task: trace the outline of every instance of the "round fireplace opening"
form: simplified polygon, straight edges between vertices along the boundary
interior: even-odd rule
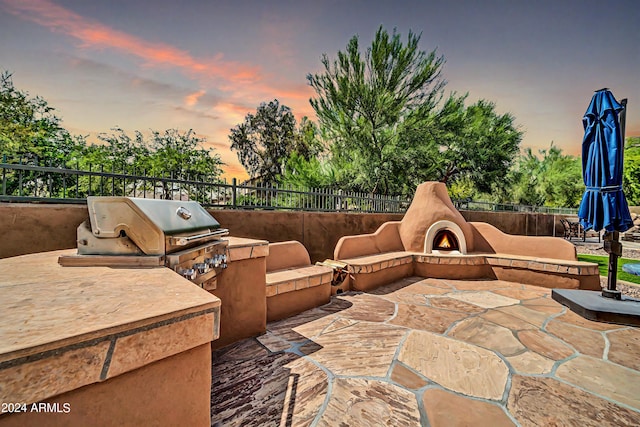
[[[454,233],[447,229],[440,229],[437,233],[433,240],[432,250],[443,251],[459,251],[459,246],[458,241]]]

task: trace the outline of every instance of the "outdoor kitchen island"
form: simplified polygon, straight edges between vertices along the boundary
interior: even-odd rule
[[[0,411],[0,426],[46,425],[52,426],[117,425],[210,425],[211,343],[219,334],[220,300],[167,268],[64,267],[58,264],[59,255],[73,254],[76,250],[65,250],[0,259]]]

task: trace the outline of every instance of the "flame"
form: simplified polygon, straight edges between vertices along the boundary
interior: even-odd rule
[[[443,235],[438,244],[439,247],[444,248],[451,248],[452,246],[451,242],[450,242],[447,234],[443,234]]]

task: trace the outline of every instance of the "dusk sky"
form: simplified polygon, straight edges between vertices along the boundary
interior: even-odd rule
[[[316,118],[308,100],[315,94],[307,84],[306,74],[321,71],[320,55],[327,53],[332,59],[356,33],[367,47],[380,24],[391,32],[395,26],[405,41],[409,30],[422,34],[420,49],[444,55],[446,62],[442,71],[448,92],[469,93],[469,103],[481,98],[495,102],[498,113],[511,112],[525,135],[521,147],[548,148],[552,140],[567,153],[579,155],[582,138],[582,117],[595,90],[608,86],[618,100],[628,97],[627,136],[640,136],[640,0],[580,1],[441,1],[269,1],[121,0],[99,1],[61,0],[0,0],[0,69],[12,72],[16,87],[45,98],[63,120],[63,125],[74,134],[89,135],[89,142],[96,142],[95,135],[118,126],[129,132],[167,129],[194,130],[222,155],[227,177],[246,178],[244,170],[229,148],[228,130],[242,121],[247,113],[254,112],[260,103],[276,99],[291,108],[298,119],[305,115]]]

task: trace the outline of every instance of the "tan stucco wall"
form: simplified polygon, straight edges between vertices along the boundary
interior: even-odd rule
[[[403,214],[375,214],[341,213],[299,212],[266,211],[209,210],[212,214],[224,227],[229,229],[232,235],[240,237],[247,237],[275,242],[290,240],[296,240],[302,243],[307,249],[312,263],[333,258],[333,252],[336,244],[341,236],[376,232],[379,226],[388,221],[396,221],[402,219]]]
[[[217,279],[217,288],[209,292],[221,299],[220,322],[220,338],[212,342],[212,349],[220,348],[244,338],[251,337],[263,334],[266,330],[266,262],[265,257],[260,257],[233,261],[229,262],[229,267],[221,272]]]
[[[329,303],[331,295],[331,287],[330,282],[319,286],[316,286],[296,291],[284,293],[267,298],[267,321],[270,322],[280,320],[310,309]]]
[[[205,344],[100,383],[90,384],[79,389],[45,400],[49,403],[58,403],[61,409],[66,402],[70,409],[70,413],[28,413],[4,415],[0,416],[0,427],[45,426],[53,427],[94,426],[210,426],[211,358],[210,345]]]
[[[340,237],[347,235],[355,235],[375,232],[380,225],[388,221],[398,221],[402,219],[402,214],[323,213],[313,212],[259,211],[229,210],[210,210],[214,217],[235,236],[267,240],[271,242],[290,240],[300,241],[308,250],[312,263],[333,257],[334,248]],[[0,203],[0,258],[38,252],[76,247],[76,227],[89,217],[84,205],[17,204]],[[492,212],[462,211],[462,215],[467,221],[486,222],[509,234],[549,236],[553,234],[553,215]],[[556,215],[558,235],[561,235],[560,217]]]
[[[0,203],[0,258],[22,255],[31,253],[73,248],[77,247],[76,240],[76,232],[77,226],[88,218],[87,205],[52,205]]]

